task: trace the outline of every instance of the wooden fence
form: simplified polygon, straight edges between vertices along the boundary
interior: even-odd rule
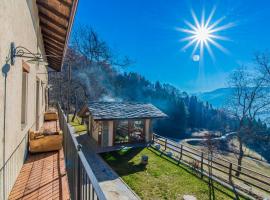
[[[154,134],[153,137],[153,142],[154,148],[160,150],[165,154],[171,157],[179,163],[183,163],[188,165],[200,172],[200,173],[203,178],[203,175],[209,176],[209,167],[212,171],[212,177],[218,181],[227,185],[232,186],[232,182],[236,189],[256,198],[260,198],[266,196],[270,197],[270,176],[264,174],[260,172],[241,166],[240,176],[235,175],[238,170],[238,164],[224,158],[219,157],[215,155],[209,156],[207,152],[203,152],[191,146],[180,144],[167,138]]]

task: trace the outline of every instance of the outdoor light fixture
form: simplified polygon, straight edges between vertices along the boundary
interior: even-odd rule
[[[11,60],[10,61],[11,65],[14,65],[15,63],[15,58],[18,57],[30,59],[27,61],[28,63],[39,64],[48,65],[48,63],[44,61],[43,57],[42,57],[41,53],[33,53],[28,49],[22,46],[17,46],[16,48],[14,42],[12,42],[10,46],[10,55],[8,59],[7,57],[7,61]],[[52,55],[44,55],[47,57],[58,57],[60,56]]]

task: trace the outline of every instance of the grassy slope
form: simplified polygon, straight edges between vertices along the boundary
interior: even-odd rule
[[[160,157],[158,152],[146,148],[144,149],[133,149],[126,152],[121,151],[102,154],[103,157],[109,164],[123,179],[142,199],[182,199],[182,195],[195,195],[199,200],[209,199],[209,190],[208,183],[199,178],[189,169],[183,166],[178,166],[175,162],[164,157]],[[214,189],[216,199],[220,200],[225,199],[223,200],[233,199],[234,194],[218,184],[215,184],[216,188]],[[140,163],[141,155],[149,155],[149,163],[145,168],[138,163]]]

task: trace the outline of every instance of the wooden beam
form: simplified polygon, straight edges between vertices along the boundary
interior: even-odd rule
[[[55,63],[61,65],[61,61],[56,60],[52,59],[47,59],[49,63]]]
[[[61,60],[58,60],[54,58],[50,57],[47,58],[48,62],[54,62],[60,64],[61,64]]]
[[[48,21],[58,27],[65,31],[67,31],[67,25],[65,25],[61,23],[45,13],[41,12],[39,12],[39,16],[42,21]],[[68,22],[69,21],[65,20],[66,22],[64,23],[68,24]]]
[[[50,58],[54,59],[55,60],[61,60],[62,58],[62,54],[60,54],[51,50],[50,48],[47,48],[49,54],[47,54],[47,59]]]
[[[60,42],[61,42],[65,43],[65,38],[62,37],[54,34],[54,33],[47,29],[42,29],[42,34],[43,34],[51,38]]]
[[[58,41],[60,40],[56,40],[52,38],[47,35],[43,35],[43,39],[49,41],[53,43],[56,43],[58,45],[62,45],[64,48],[65,43],[63,42]]]
[[[46,46],[45,44],[45,48],[48,52],[47,56],[48,54],[48,56],[52,55],[58,57],[62,57],[63,53],[63,51],[59,51],[53,48],[54,47]],[[60,59],[62,58],[57,58]]]
[[[41,28],[43,29],[47,29],[54,32],[54,34],[56,34],[60,36],[65,38],[66,36],[66,31],[64,32],[62,32],[58,30],[54,27],[49,24],[42,21],[40,21]]]
[[[54,48],[59,51],[62,52],[64,51],[64,47],[61,47],[57,46],[57,44],[49,42],[45,40],[44,43],[45,44],[53,48]]]
[[[43,3],[46,1],[42,0],[37,0],[37,5],[46,10],[49,12],[53,13],[55,15],[60,18],[67,20],[69,20],[69,16],[64,15],[63,13],[58,11],[57,8],[52,7],[50,6],[46,3]]]
[[[58,0],[61,4],[69,8],[71,8],[72,4],[73,3],[70,3],[65,0]]]
[[[61,60],[63,55],[63,52],[58,52],[60,51],[55,50],[51,47],[46,46],[46,48],[48,51],[47,58],[50,57],[57,58],[55,59]]]

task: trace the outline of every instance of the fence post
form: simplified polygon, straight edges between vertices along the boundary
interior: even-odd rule
[[[203,160],[204,158],[203,153],[201,153],[201,178],[203,178]]]
[[[229,182],[233,181],[232,180],[232,163],[230,163],[229,170]]]
[[[164,151],[166,151],[167,147],[167,139],[165,139],[165,147]]]
[[[78,158],[77,163],[77,189],[76,187],[77,191],[77,199],[80,200],[81,198],[81,166],[79,154],[78,154],[81,149],[81,145],[78,145],[77,148],[78,153],[77,154],[77,160]]]
[[[180,161],[182,158],[183,145],[181,144],[180,150],[180,154],[178,163],[179,165]]]

